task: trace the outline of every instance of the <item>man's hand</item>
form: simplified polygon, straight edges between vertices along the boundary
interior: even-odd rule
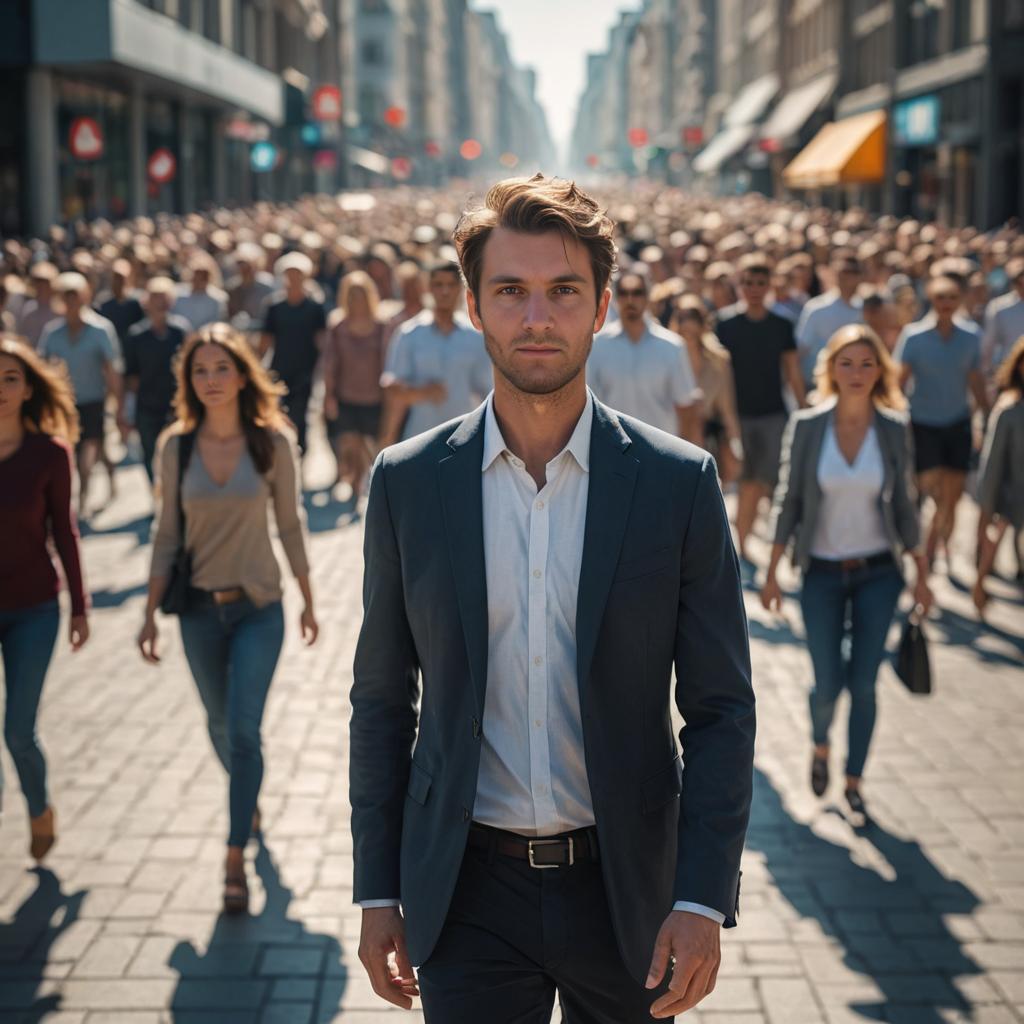
[[[672,1017],[690,1010],[714,990],[721,958],[720,945],[720,925],[709,918],[686,911],[672,911],[663,923],[656,940],[646,985],[648,989],[657,987],[664,977],[671,958],[675,961],[668,992],[652,1004],[651,1015],[656,1019]]]
[[[358,956],[368,975],[375,993],[383,999],[404,1009],[412,1009],[412,997],[419,995],[416,978],[406,950],[404,923],[400,910],[396,907],[363,909]]]

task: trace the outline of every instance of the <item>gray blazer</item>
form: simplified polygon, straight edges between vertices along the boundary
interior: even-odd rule
[[[586,763],[601,851],[600,863],[619,949],[630,972],[642,982],[659,927],[677,899],[716,908],[735,925],[740,860],[751,802],[755,712],[739,569],[713,460],[697,448],[595,402],[590,455],[590,476],[576,621],[577,671]],[[483,408],[383,451],[375,464],[365,518],[364,618],[355,656],[350,733],[350,785],[356,902],[401,897],[412,963],[427,961],[444,925],[464,854],[476,795],[487,686],[488,625],[482,503]],[[672,699],[686,723],[677,746],[670,711]]]
[[[1015,529],[1024,528],[1024,399],[1010,404],[998,403],[989,421],[983,452],[979,483],[978,501],[984,515],[998,514],[1009,521]]]
[[[811,545],[821,504],[821,491],[818,481],[818,463],[827,428],[833,417],[835,405],[833,401],[823,405],[798,411],[790,417],[783,439],[779,480],[773,499],[770,530],[775,543],[785,545],[794,537],[793,563],[804,570],[809,566]],[[916,548],[920,539],[919,520],[913,474],[912,436],[907,417],[891,410],[876,408],[874,425],[884,464],[883,488],[880,497],[880,507],[886,532],[894,558],[898,564],[904,551]]]

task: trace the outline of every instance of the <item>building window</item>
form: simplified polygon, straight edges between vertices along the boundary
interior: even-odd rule
[[[221,0],[203,0],[202,7],[202,34],[208,39],[216,43],[221,43]]]
[[[378,67],[384,65],[385,61],[385,55],[384,48],[381,41],[377,39],[367,39],[362,42],[360,50],[361,61],[365,66],[374,67]]]

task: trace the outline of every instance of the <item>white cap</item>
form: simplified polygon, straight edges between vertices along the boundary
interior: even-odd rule
[[[275,265],[275,275],[279,277],[289,270],[297,270],[307,277],[311,276],[313,272],[313,263],[304,253],[294,251],[278,259]]]
[[[56,291],[61,294],[69,292],[75,292],[81,295],[87,292],[89,288],[88,280],[80,273],[69,271],[60,274],[56,279],[54,286]]]

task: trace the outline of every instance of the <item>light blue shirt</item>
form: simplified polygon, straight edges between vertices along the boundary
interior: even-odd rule
[[[994,374],[1018,339],[1024,336],[1024,300],[1014,291],[990,301],[986,310],[983,349],[987,371]]]
[[[48,359],[56,359],[65,363],[74,390],[75,402],[80,405],[105,401],[107,387],[104,369],[109,364],[121,372],[120,349],[114,327],[109,321],[95,313],[83,313],[83,323],[79,332],[72,337],[66,319],[62,318],[50,324],[44,331],[39,344],[39,353]]]
[[[385,387],[394,380],[413,387],[439,382],[445,385],[447,396],[443,403],[421,402],[412,406],[403,432],[403,439],[409,438],[464,414],[477,407],[491,389],[493,382],[492,366],[481,335],[464,315],[456,313],[454,329],[446,335],[435,326],[433,310],[425,310],[404,324],[391,342],[381,383]]]
[[[968,399],[968,375],[980,367],[980,339],[978,333],[954,322],[949,337],[945,339],[938,331],[934,317],[928,317],[923,321],[906,326],[899,337],[893,357],[911,370],[910,411],[912,422],[927,426],[942,427],[954,424],[970,417],[970,407]]]
[[[795,335],[802,374],[807,385],[813,383],[814,371],[818,355],[836,331],[845,326],[863,322],[862,300],[855,295],[851,303],[845,302],[837,290],[809,299],[801,311],[795,330]]]

